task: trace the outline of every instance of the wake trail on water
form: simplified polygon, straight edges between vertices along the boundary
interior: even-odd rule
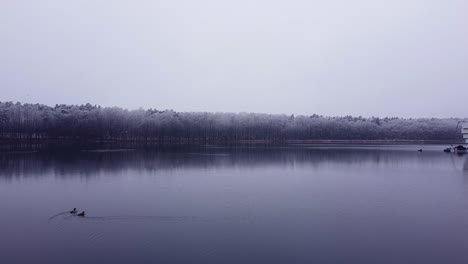
[[[48,222],[50,223],[51,221],[59,216],[67,214],[71,214],[70,213],[69,211],[65,211],[65,212],[58,213],[48,218]]]
[[[167,220],[171,221],[182,220],[186,220],[195,219],[195,217],[179,216],[158,216],[138,215],[117,215],[113,216],[90,216],[80,217],[80,219],[85,220],[83,221],[90,220],[104,221],[119,220]]]
[[[83,217],[72,214],[67,211],[65,212],[61,212],[49,217],[48,221],[49,223],[53,220],[61,216],[69,215],[61,218],[63,220],[67,220],[78,219],[81,221],[101,221],[124,220],[153,220],[162,221],[160,220],[169,221],[173,221],[194,220],[199,217],[189,216],[162,216],[158,215],[154,216],[148,215],[125,215],[103,216],[85,216]]]
[[[263,221],[262,217],[250,216],[237,216],[239,217],[231,216],[208,217],[192,216],[180,216],[158,215],[121,215],[99,216],[89,216],[87,215],[83,217],[75,214],[71,214],[67,211],[68,212],[61,212],[49,217],[48,222],[50,223],[54,220],[70,221],[91,222],[117,222],[140,221],[183,221],[225,221],[248,222],[254,222]]]

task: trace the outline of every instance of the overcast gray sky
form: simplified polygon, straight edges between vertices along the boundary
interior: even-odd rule
[[[329,0],[325,1],[299,0],[278,1],[272,0],[191,0],[149,1],[97,0],[83,1],[43,0],[39,1],[1,0],[0,8],[0,101],[38,102],[53,105],[60,103],[82,104],[88,102],[105,106],[119,106],[132,109],[137,107],[191,111],[253,112],[340,115],[427,117],[468,117],[468,0]]]

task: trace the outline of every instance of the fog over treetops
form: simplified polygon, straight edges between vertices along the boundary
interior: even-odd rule
[[[90,104],[80,105],[61,105],[50,106],[39,104],[25,104],[9,102],[0,102],[0,138],[5,139],[59,139],[92,140],[167,141],[175,142],[210,141],[264,140],[271,141],[298,140],[452,140],[461,141],[461,133],[456,129],[459,118],[427,118],[369,117],[337,116],[331,117],[314,114],[309,116],[301,115],[250,113],[177,112],[173,110],[142,109],[130,110],[117,107],[102,107]]]

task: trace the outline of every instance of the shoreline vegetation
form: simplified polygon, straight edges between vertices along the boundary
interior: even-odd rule
[[[298,115],[246,113],[177,112],[172,110],[143,109],[129,110],[116,107],[103,107],[89,104],[81,105],[60,105],[50,106],[39,104],[25,104],[9,102],[0,102],[0,144],[33,143],[51,143],[55,144],[76,143],[119,143],[126,142],[160,144],[406,144],[410,143],[427,144],[457,144],[462,142],[462,135],[456,128],[458,121],[468,119],[444,118],[434,118],[360,117],[346,116],[330,117],[318,115]]]
[[[197,140],[187,141],[181,140],[171,141],[169,140],[165,141],[151,140],[140,141],[124,140],[106,140],[102,141],[71,139],[0,139],[0,144],[52,144],[50,145],[59,144],[119,144],[137,144],[168,145],[207,145],[205,146],[214,145],[222,145],[253,144],[251,145],[259,144],[270,145],[293,144],[342,144],[367,144],[371,145],[373,144],[377,145],[382,144],[394,145],[415,144],[463,144],[463,141],[443,140],[286,140],[282,141],[262,140],[247,140],[227,141],[213,140],[209,141],[203,140]]]

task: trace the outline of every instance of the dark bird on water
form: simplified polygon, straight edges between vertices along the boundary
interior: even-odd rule
[[[419,153],[420,152],[424,151],[422,149],[418,149]]]
[[[82,212],[77,215],[83,217],[85,216],[85,211],[82,211]]]
[[[70,214],[76,214],[77,212],[76,208],[72,208],[74,209],[71,211],[70,210]]]

